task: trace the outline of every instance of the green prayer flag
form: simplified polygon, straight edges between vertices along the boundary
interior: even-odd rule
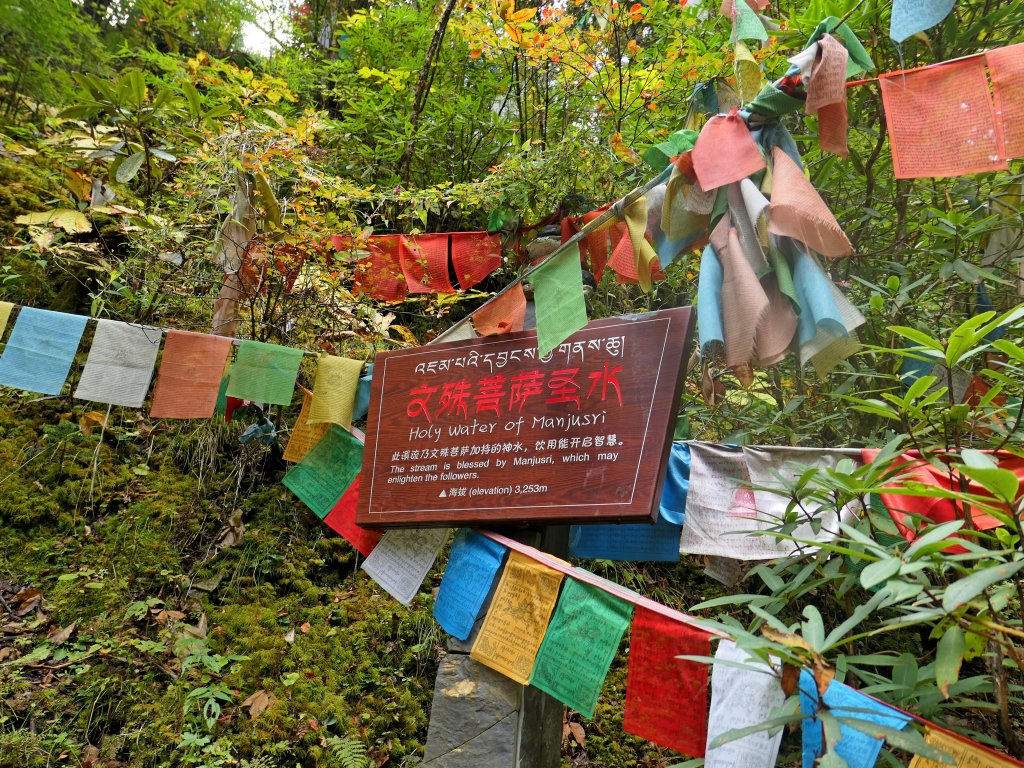
[[[751,112],[777,117],[803,110],[804,102],[783,92],[772,84],[766,84],[752,101],[744,107]]]
[[[287,405],[291,402],[299,367],[303,354],[302,350],[245,339],[242,343],[232,369],[226,392],[226,396],[262,403]]]
[[[587,324],[586,306],[583,291],[582,271],[578,246],[574,244],[542,266],[531,276],[536,312],[536,327],[539,355],[544,357],[568,337]]]
[[[764,42],[768,40],[768,34],[763,23],[755,10],[748,5],[744,0],[736,0],[734,5],[735,11],[733,37],[735,41],[754,39]]]
[[[795,313],[799,315],[801,310],[794,282],[790,265],[783,253],[773,245],[770,245],[767,251],[767,257],[772,271],[775,275],[779,291],[789,299]]]
[[[592,718],[601,687],[620,644],[622,636],[630,621],[633,608],[631,604],[599,588],[575,579],[567,579],[535,661],[529,682],[589,718]]]
[[[692,149],[696,141],[697,131],[682,129],[669,136],[667,140],[651,147],[644,151],[642,159],[655,170],[660,172],[668,166],[671,158],[677,155]]]
[[[874,69],[875,65],[867,52],[851,28],[845,23],[840,24],[840,18],[831,15],[818,24],[808,41],[808,45],[818,41],[826,33],[830,34],[841,39],[848,51],[847,72],[847,77],[855,77],[860,74]]]
[[[293,467],[285,475],[283,483],[288,488],[321,519],[325,518],[358,475],[362,467],[363,445],[345,429],[332,424],[322,439]]]

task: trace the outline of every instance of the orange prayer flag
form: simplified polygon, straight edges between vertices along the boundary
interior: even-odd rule
[[[1008,168],[1003,152],[1000,126],[996,121],[983,58],[979,57],[901,74],[880,75],[879,80],[890,138],[896,178],[945,177],[1001,170]]]
[[[1002,130],[1005,157],[1010,158],[1024,157],[1024,42],[989,51],[985,55],[991,78],[995,97],[996,114]]]
[[[491,274],[501,266],[501,244],[499,235],[483,232],[460,232],[451,234],[451,253],[456,276],[462,289],[467,290]]]
[[[411,293],[429,293],[448,294],[456,292],[450,283],[448,271],[449,255],[449,235],[444,233],[401,236],[401,258],[402,270]]]
[[[853,254],[852,245],[827,205],[796,163],[781,148],[776,147],[774,153],[773,180],[769,218],[769,231],[774,234],[792,237],[823,256],[838,257]]]
[[[308,420],[313,400],[313,394],[305,390],[302,406],[289,434],[288,442],[282,457],[286,461],[296,463],[301,461],[305,456],[325,435],[330,426],[330,422],[325,422],[310,424]]]
[[[702,129],[691,153],[695,173],[702,189],[709,191],[747,177],[765,167],[765,162],[745,122],[735,110],[728,115],[718,115],[711,118]]]
[[[525,322],[526,298],[521,283],[517,283],[508,291],[493,301],[474,312],[472,316],[472,322],[480,336],[499,335],[523,330]]]
[[[392,302],[403,300],[407,294],[407,285],[403,274],[400,255],[400,235],[372,236],[366,247],[370,254],[355,263],[353,290],[378,300]]]
[[[213,414],[231,344],[230,338],[170,329],[167,334],[153,399],[150,415],[157,418],[210,418]]]

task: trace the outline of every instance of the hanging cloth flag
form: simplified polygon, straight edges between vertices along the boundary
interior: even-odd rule
[[[845,84],[848,59],[848,52],[841,42],[831,35],[825,33],[817,43],[817,55],[812,67],[805,106],[807,114],[817,114],[819,119],[819,143],[822,149],[844,158],[848,156],[847,138],[848,128],[847,101]]]
[[[310,425],[325,422],[334,423],[348,429],[351,425],[360,375],[363,367],[363,362],[342,357],[324,355],[319,358],[314,385],[312,402],[308,417]]]
[[[521,283],[516,283],[506,292],[487,304],[476,310],[472,315],[472,323],[478,333],[482,336],[489,336],[521,331],[524,330],[527,300]]]
[[[166,337],[149,416],[156,418],[176,418],[187,419],[210,418],[214,413],[218,393],[224,374],[225,365],[232,345],[230,338],[170,329]]]
[[[380,301],[393,302],[401,301],[406,297],[408,289],[402,267],[400,239],[399,235],[372,236],[366,246],[370,254],[358,260],[354,266],[353,275],[353,290]]]
[[[950,734],[934,728],[926,727],[924,739],[928,745],[947,754],[954,759],[954,765],[966,768],[1019,768],[1020,763],[1004,757],[977,744],[957,738]],[[914,755],[908,768],[948,768],[949,764],[937,762],[919,755]]]
[[[775,768],[783,731],[781,727],[775,732],[761,731],[713,748],[710,744],[720,735],[728,731],[757,725],[773,717],[773,711],[784,705],[785,697],[778,680],[770,667],[739,648],[730,640],[721,640],[714,658],[716,663],[711,674],[711,698],[704,768]]]
[[[722,293],[724,282],[724,276],[721,263],[712,245],[708,243],[702,254],[698,275],[698,293],[697,306],[699,345],[702,356],[709,356],[714,345],[724,346],[725,334],[722,313]]]
[[[851,78],[875,68],[874,63],[853,31],[846,23],[842,23],[838,17],[830,16],[819,23],[808,40],[808,44],[816,42],[825,34],[831,34],[840,39],[847,50],[848,56],[846,77]]]
[[[588,718],[593,718],[601,687],[607,675],[633,611],[633,605],[596,586],[569,578],[565,585],[533,666],[530,683]]]
[[[732,40],[736,42],[742,40],[753,39],[763,42],[768,41],[768,35],[765,26],[757,12],[745,2],[733,2],[732,19],[733,23]]]
[[[449,237],[447,233],[401,236],[401,259],[402,269],[410,293],[429,293],[448,294],[456,292],[449,280],[448,270],[449,256]]]
[[[371,393],[372,378],[374,365],[372,362],[365,365],[365,373],[361,376],[359,380],[353,412],[353,419],[356,420],[362,419],[367,416]]]
[[[12,303],[4,301],[0,301],[0,338],[2,338],[10,317],[15,305]]]
[[[734,47],[734,71],[738,97],[740,98],[741,103],[745,103],[755,97],[760,90],[762,79],[762,72],[760,66],[748,48],[743,42],[737,41]]]
[[[679,658],[683,656],[710,656],[710,634],[640,606],[636,611],[631,632],[623,730],[634,735],[692,757],[704,757],[707,738],[708,714],[708,664]]]
[[[68,374],[88,319],[81,316],[26,307],[22,307],[0,360],[0,385],[48,395],[59,395]]]
[[[359,492],[361,475],[357,475],[353,482],[326,516],[323,521],[330,529],[344,538],[358,551],[365,557],[371,553],[381,538],[381,532],[363,528],[357,525],[355,521]]]
[[[845,761],[848,768],[871,768],[875,765],[883,743],[883,739],[874,737],[841,721],[846,720],[858,720],[865,725],[874,724],[898,730],[903,730],[912,718],[908,715],[891,708],[872,699],[842,683],[831,680],[821,702],[815,677],[806,668],[801,672],[799,681],[801,709],[805,717],[802,722],[803,768],[812,768],[823,753],[822,724],[815,716],[822,706],[840,721],[840,737],[835,746],[834,754]]]
[[[995,116],[983,56],[911,72],[880,75],[879,81],[888,128],[896,178],[944,177],[1008,169]]]
[[[539,357],[544,357],[587,323],[586,306],[583,291],[582,272],[578,247],[573,245],[551,259],[532,274],[530,279],[534,289],[534,299],[536,310],[536,327]]]
[[[98,321],[92,344],[75,395],[77,399],[86,400],[134,408],[142,408],[152,377],[163,333],[157,328],[102,319]]]
[[[1024,157],[1024,42],[986,52],[985,57],[991,78],[997,114],[1001,124],[1004,146],[1004,155],[1007,159]]]
[[[309,423],[309,411],[312,406],[313,398],[312,394],[306,393],[299,413],[289,433],[288,442],[282,457],[284,461],[296,463],[301,461],[305,456],[324,436],[330,427],[329,423],[321,423],[314,425]]]
[[[852,245],[832,213],[798,165],[779,146],[774,151],[773,179],[769,217],[769,232],[791,237],[824,256],[831,257],[847,256],[853,253]]]
[[[361,566],[366,573],[394,598],[404,605],[410,605],[435,561],[440,550],[447,540],[449,532],[447,528],[403,529],[390,530],[385,533]]]
[[[892,8],[890,23],[890,38],[898,43],[902,42],[917,33],[935,26],[944,20],[954,7],[955,0],[894,0]]]
[[[462,232],[451,234],[451,249],[452,261],[461,290],[467,290],[480,282],[501,267],[501,244],[499,235],[482,232]]]
[[[636,280],[644,291],[650,291],[652,284],[652,275],[660,271],[656,253],[653,247],[647,240],[645,235],[647,228],[647,199],[641,196],[622,209],[613,205],[613,209],[620,213],[626,224],[627,236],[621,239],[612,254],[609,264],[621,277]]]
[[[461,528],[456,535],[434,605],[434,616],[442,628],[449,634],[462,641],[468,639],[490,593],[507,551],[504,546],[471,529]]]
[[[701,130],[691,154],[694,170],[701,189],[707,192],[747,177],[764,168],[766,164],[743,119],[734,109],[730,114],[712,116]],[[746,6],[745,2],[736,4]]]
[[[470,654],[471,658],[526,686],[558,595],[562,574],[541,564],[518,552],[511,550],[489,608]]]
[[[362,465],[362,444],[349,432],[335,425],[331,425],[322,439],[306,453],[302,460],[288,471],[282,482],[308,507],[320,518],[324,519],[359,473]]]
[[[299,349],[249,340],[243,340],[231,372],[226,392],[227,396],[260,403],[288,405],[291,401],[300,364],[304,353]]]
[[[769,201],[748,178],[740,182],[727,185],[727,196],[729,216],[729,225],[735,228],[741,251],[748,261],[756,277],[760,279],[772,271],[765,254],[768,244],[767,217]]]

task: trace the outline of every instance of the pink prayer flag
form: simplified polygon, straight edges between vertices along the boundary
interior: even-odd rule
[[[844,158],[848,156],[847,138],[848,124],[846,89],[845,85],[848,56],[847,49],[833,36],[826,34],[818,42],[818,55],[813,66],[805,107],[808,114],[819,114],[819,145],[825,150]]]
[[[889,133],[896,178],[947,177],[1007,169],[1000,127],[995,116],[985,68],[985,58],[977,57],[910,72],[880,75],[879,80]]]
[[[482,232],[460,232],[451,234],[451,246],[452,260],[457,278],[462,289],[467,290],[491,274],[501,266],[501,244],[499,235]]]
[[[1001,126],[1004,144],[1004,153],[1006,158],[1015,158],[1024,157],[1024,42],[988,51],[985,55],[994,91],[997,118]]]
[[[354,273],[354,290],[377,300],[393,302],[403,300],[407,294],[407,288],[400,257],[400,235],[395,235],[372,236],[365,247],[371,254],[356,262]]]
[[[623,729],[627,732],[692,757],[704,757],[707,735],[708,713],[708,664],[675,658],[681,655],[710,656],[710,634],[642,607],[637,607],[632,627]]]
[[[355,522],[356,509],[358,501],[361,473],[355,479],[323,520],[325,524],[348,541],[364,556],[368,556],[382,536],[381,532],[369,530],[358,526]]]
[[[475,311],[472,316],[472,322],[477,332],[482,336],[499,335],[523,330],[525,322],[526,298],[521,283],[517,283],[507,292],[488,304]]]
[[[151,417],[162,418],[209,418],[213,415],[227,359],[232,343],[231,338],[176,330],[170,330],[167,334],[150,412]]]
[[[401,258],[402,270],[411,293],[429,293],[448,294],[456,292],[449,280],[448,263],[449,235],[444,233],[401,236]]]
[[[764,168],[766,164],[743,119],[734,111],[728,115],[718,115],[711,118],[701,130],[691,154],[694,169],[701,188],[706,192],[743,179]]]
[[[769,215],[769,231],[774,234],[792,237],[823,256],[838,257],[853,254],[852,245],[827,205],[796,163],[780,147],[775,147],[771,201]]]

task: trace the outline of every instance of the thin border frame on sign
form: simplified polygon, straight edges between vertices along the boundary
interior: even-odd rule
[[[363,464],[370,481],[361,486],[357,523],[362,527],[383,529],[388,527],[473,525],[496,523],[526,523],[550,521],[559,523],[614,522],[642,522],[654,519],[660,502],[661,482],[671,448],[671,438],[685,377],[685,367],[693,335],[694,317],[691,306],[603,319],[589,323],[583,331],[635,328],[640,324],[660,324],[664,326],[653,389],[642,441],[628,501],[590,502],[571,504],[525,504],[512,506],[504,504],[482,507],[445,509],[425,508],[372,512],[374,490],[372,479],[378,468],[384,473],[385,465],[378,465],[380,446],[378,437],[384,413],[379,403],[387,381],[387,364],[390,358],[433,356],[450,348],[461,346],[479,348],[535,337],[535,331],[434,345],[428,348],[390,352],[375,364],[380,364],[381,378],[374,377],[374,396],[368,423],[374,424],[372,460]],[[683,324],[677,374],[673,383],[671,400],[666,404],[670,410],[654,482],[651,486],[651,506],[640,514],[628,508],[635,507],[644,454],[647,450],[655,399],[666,370],[666,358],[670,356],[669,341],[675,325]],[[575,335],[564,342],[571,343]]]

